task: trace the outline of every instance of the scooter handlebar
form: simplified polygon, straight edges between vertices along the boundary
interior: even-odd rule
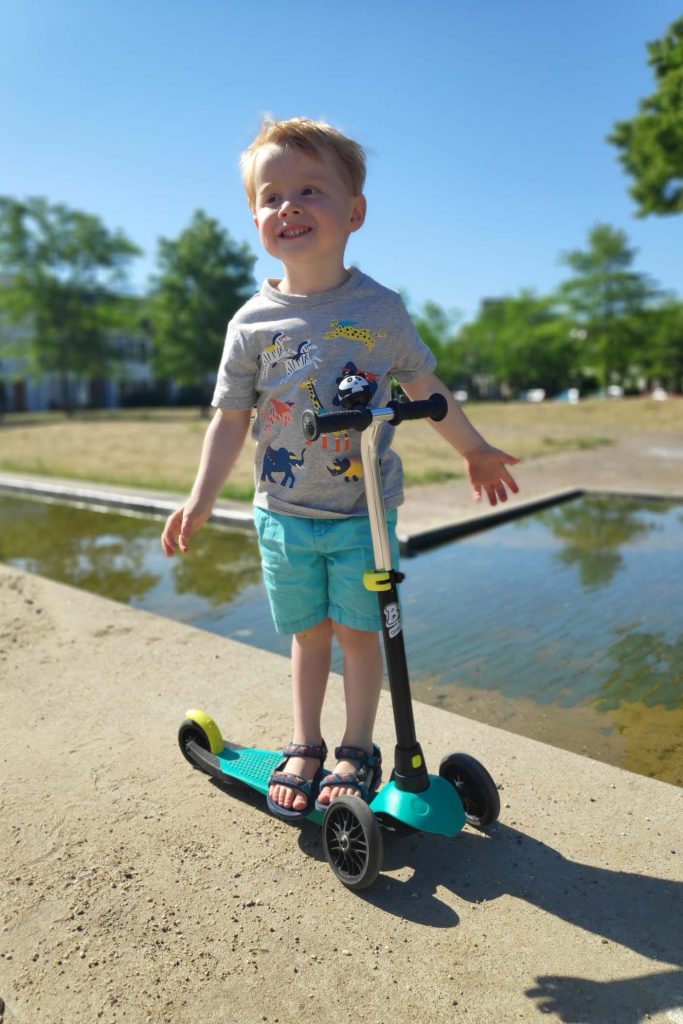
[[[440,393],[433,393],[429,399],[406,402],[389,401],[388,407],[394,410],[394,416],[390,421],[393,425],[397,425],[405,420],[413,420],[427,418],[437,421],[443,420],[447,414],[448,404],[444,395]]]
[[[317,413],[312,410],[306,410],[302,416],[302,427],[305,438],[309,441],[316,441],[321,434],[353,429],[363,432],[372,422],[372,411],[366,407],[359,407],[354,409],[327,413]]]
[[[366,407],[357,407],[353,409],[327,413],[317,413],[312,410],[306,410],[302,416],[302,430],[307,441],[315,441],[324,433],[331,433],[352,429],[361,432],[371,425],[374,416],[387,410],[373,410]],[[393,425],[397,425],[405,420],[428,418],[438,421],[443,419],[447,414],[448,406],[446,398],[441,393],[434,393],[429,399],[410,402],[389,401],[386,408],[392,411],[393,415],[385,418]]]

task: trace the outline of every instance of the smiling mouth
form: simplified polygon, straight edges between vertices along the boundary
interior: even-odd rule
[[[279,237],[286,239],[293,239],[301,237],[311,232],[311,227],[301,227],[284,229],[281,233]]]

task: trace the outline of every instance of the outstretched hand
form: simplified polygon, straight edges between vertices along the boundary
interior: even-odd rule
[[[202,508],[189,501],[186,505],[180,507],[168,517],[161,538],[162,549],[168,557],[172,557],[178,549],[183,554],[187,554],[190,537],[207,522],[211,513],[211,508]]]
[[[474,501],[481,502],[482,492],[486,492],[490,505],[494,506],[499,502],[505,502],[508,497],[508,490],[514,494],[518,493],[519,487],[505,466],[519,463],[519,459],[489,445],[485,444],[482,448],[465,454],[470,482],[472,486]]]

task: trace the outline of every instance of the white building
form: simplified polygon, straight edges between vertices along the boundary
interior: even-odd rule
[[[160,399],[171,400],[175,390],[166,383],[157,381],[152,370],[152,340],[145,334],[132,334],[117,331],[110,338],[114,354],[112,374],[105,378],[81,377],[73,373],[66,374],[70,407],[89,407],[112,408],[127,404],[149,404]],[[0,412],[31,411],[46,411],[63,407],[63,384],[61,375],[55,372],[37,374],[31,368],[29,360],[21,355],[22,344],[28,346],[31,335],[24,325],[5,325],[0,327]]]

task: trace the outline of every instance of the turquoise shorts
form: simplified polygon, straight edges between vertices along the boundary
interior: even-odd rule
[[[362,579],[364,572],[375,569],[369,518],[365,516],[336,519],[302,517],[275,513],[255,507],[254,515],[261,555],[263,576],[277,633],[290,634],[308,630],[328,617],[345,626],[366,631],[380,631],[381,625],[377,593],[365,589]],[[393,568],[398,568],[399,550],[396,534],[397,511],[393,509],[386,512]]]

